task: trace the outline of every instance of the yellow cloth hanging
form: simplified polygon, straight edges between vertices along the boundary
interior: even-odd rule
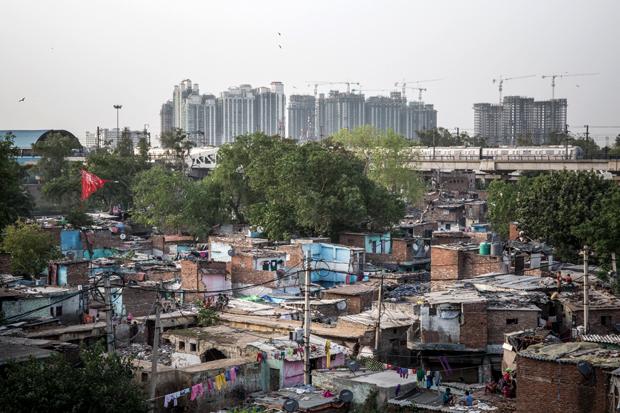
[[[330,369],[330,363],[331,353],[330,355],[331,345],[330,340],[326,340],[325,346],[326,360],[326,368]]]
[[[220,374],[215,377],[215,386],[218,391],[219,391],[224,387],[226,386],[226,382],[225,377],[223,374]]]

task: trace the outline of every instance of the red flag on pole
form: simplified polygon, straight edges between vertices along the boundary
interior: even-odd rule
[[[84,200],[88,199],[91,195],[99,189],[103,187],[105,183],[109,181],[101,178],[96,175],[85,170],[81,170],[81,180],[82,190],[81,199]]]

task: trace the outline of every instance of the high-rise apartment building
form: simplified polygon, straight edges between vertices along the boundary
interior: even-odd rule
[[[163,104],[160,112],[161,130],[161,134],[171,132],[174,128],[174,105],[172,99]]]
[[[229,88],[218,96],[200,94],[199,86],[187,79],[174,86],[173,99],[163,104],[160,113],[162,134],[178,128],[186,132],[196,144],[217,146],[234,141],[237,136],[259,131],[269,135],[287,136],[301,141],[325,138],[343,129],[351,129],[364,125],[371,125],[382,131],[392,130],[411,139],[417,139],[417,131],[437,128],[437,112],[432,105],[421,102],[409,102],[398,92],[392,92],[389,97],[381,96],[370,97],[366,100],[363,94],[331,90],[328,95],[320,94],[318,98],[308,95],[292,95],[288,108],[288,133],[286,126],[286,97],[284,93],[284,85],[280,82],[272,82],[270,87],[253,88],[247,84]]]
[[[311,95],[291,95],[290,98],[288,110],[288,136],[293,139],[300,141],[304,141],[311,140],[314,136],[315,97]]]
[[[256,130],[255,109],[255,96],[250,85],[244,84],[237,87],[233,87],[222,93],[218,101],[218,108],[222,111],[220,112],[221,126],[221,134],[219,144],[232,143],[237,136],[252,133]]]
[[[363,94],[345,93],[337,91],[331,91],[327,97],[322,93],[319,97],[319,107],[323,106],[319,112],[317,136],[321,138],[329,136],[343,129],[352,129],[365,124],[365,102]]]
[[[486,139],[490,145],[516,145],[520,138],[530,140],[535,144],[548,144],[550,133],[564,131],[567,117],[567,99],[557,99],[546,101],[536,101],[532,98],[516,96],[505,96],[501,105],[485,103],[474,104],[474,131],[475,135]]]
[[[373,96],[368,98],[365,103],[365,123],[373,126],[377,129],[383,131],[391,130],[399,134],[404,134],[403,131],[404,120],[403,113],[406,107],[405,101],[402,97],[400,92],[392,92],[389,97],[383,96]]]
[[[256,123],[255,130],[260,131],[268,135],[276,135],[285,136],[285,117],[286,99],[284,93],[284,88],[282,82],[271,82],[271,88],[261,87],[254,90],[255,100],[255,113]]]
[[[407,138],[413,140],[419,140],[418,133],[423,131],[430,130],[437,128],[437,112],[432,104],[426,104],[420,101],[414,101],[408,103],[407,107],[403,107],[401,134]]]

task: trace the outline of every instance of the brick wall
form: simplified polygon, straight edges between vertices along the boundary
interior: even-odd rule
[[[432,245],[431,250],[431,281],[435,281],[454,280],[458,279],[459,262],[458,255],[458,250],[447,248],[438,248]]]
[[[471,278],[475,276],[493,272],[502,272],[502,261],[501,257],[486,255],[479,255],[477,251],[462,251],[460,255],[460,263],[461,267],[460,271],[459,278]]]
[[[459,342],[469,348],[486,348],[487,342],[488,321],[487,316],[486,303],[481,302],[479,303],[463,303],[462,308],[463,312],[462,317],[463,323],[460,327],[460,335]]]
[[[595,383],[589,384],[579,372],[575,364],[561,364],[549,361],[543,361],[517,356],[518,381],[516,407],[518,413],[543,412],[550,413],[568,413],[605,412],[610,411],[607,406],[608,376],[599,368],[595,368]]]
[[[302,244],[292,244],[290,245],[286,245],[278,246],[275,250],[283,252],[287,254],[287,259],[286,266],[289,267],[301,266],[303,262],[304,258],[304,254],[302,248]]]
[[[470,233],[458,232],[433,232],[431,241],[431,245],[444,245],[462,242],[470,242],[471,240]]]
[[[161,251],[166,254],[166,251],[164,251],[165,241],[165,236],[163,235],[154,235],[151,237],[152,241],[152,245],[153,249],[156,249]]]
[[[232,284],[244,284],[244,285],[268,283],[264,286],[272,288],[276,287],[275,283],[269,283],[268,282],[277,278],[277,275],[275,271],[271,271],[255,270],[253,267],[253,257],[249,255],[236,255],[232,257],[230,265],[231,280]]]
[[[523,311],[506,309],[504,310],[492,310],[487,310],[487,326],[488,344],[503,344],[505,340],[504,334],[517,331],[536,328],[538,325],[538,319],[539,313],[535,311]],[[511,320],[510,324],[506,320]],[[516,324],[511,323],[516,320]]]
[[[400,239],[396,238],[392,238],[392,253],[391,255],[394,261],[400,262],[409,261],[413,261],[413,240]]]
[[[66,263],[67,269],[67,281],[68,285],[72,286],[83,285],[89,284],[89,261],[80,261],[76,262]]]
[[[157,281],[155,282],[163,281],[167,281],[177,279],[180,273],[178,270],[147,270],[145,273],[145,280],[150,281]]]
[[[350,246],[357,247],[365,249],[365,235],[363,234],[344,233],[340,234],[339,241],[340,244]]]
[[[184,290],[197,290],[201,289],[201,285],[202,283],[200,279],[199,272],[202,265],[201,261],[181,260],[181,288]],[[191,302],[200,297],[200,294],[194,293],[184,293],[184,300],[187,302]]]
[[[509,240],[517,240],[519,237],[519,230],[517,224],[517,223],[512,222],[510,223],[509,224]]]
[[[129,288],[123,288],[123,304],[128,314],[130,313],[135,317],[147,316],[154,310],[153,304],[157,298],[157,292],[149,289]]]
[[[589,315],[589,324],[588,329],[590,334],[595,334],[604,335],[614,333],[614,325],[620,324],[620,309],[616,309],[612,308],[608,309],[592,309],[591,307]],[[583,307],[581,304],[576,311],[571,311],[568,306],[564,306],[563,324],[566,329],[570,329],[573,325],[572,319],[574,315],[576,318],[576,325],[583,325]],[[601,324],[604,316],[608,321],[610,316],[612,321],[605,325]]]

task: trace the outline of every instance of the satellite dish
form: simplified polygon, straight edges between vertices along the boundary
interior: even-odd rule
[[[353,393],[349,390],[345,390],[347,389],[340,391],[338,398],[343,402],[348,403],[352,401],[353,399]]]
[[[234,256],[234,249],[229,249],[227,252],[227,253],[230,257]]]
[[[359,364],[358,362],[354,360],[351,360],[347,362],[347,366],[351,372],[355,372],[359,370],[360,368]]]
[[[298,410],[299,408],[299,404],[297,400],[288,398],[283,404],[283,409],[288,412],[294,412]]]
[[[120,236],[119,236],[121,240],[125,240],[127,237],[125,233],[121,233]]]

